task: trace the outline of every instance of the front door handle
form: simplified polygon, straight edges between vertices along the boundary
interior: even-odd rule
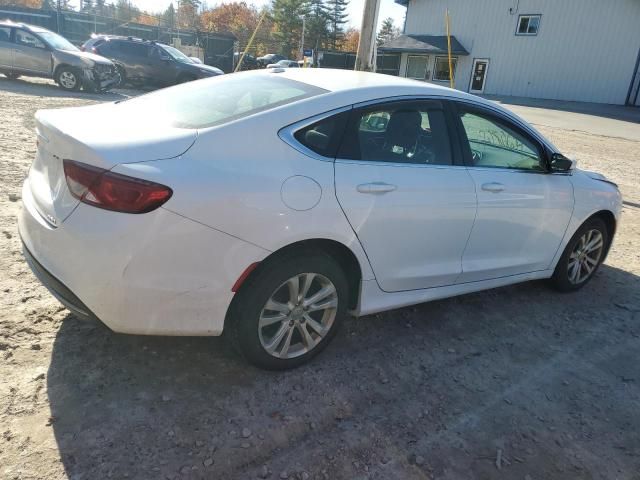
[[[357,191],[361,193],[376,194],[380,194],[387,193],[393,191],[397,189],[396,185],[389,184],[381,182],[375,182],[371,183],[361,184],[357,186]]]
[[[482,190],[491,192],[496,193],[503,191],[506,188],[503,184],[495,182],[491,182],[489,183],[485,183],[481,185]]]

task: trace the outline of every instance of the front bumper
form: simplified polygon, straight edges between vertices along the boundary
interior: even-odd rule
[[[84,77],[83,81],[93,89],[99,91],[104,91],[119,84],[120,78],[114,67],[106,65],[96,65],[92,68],[88,68],[83,71]]]

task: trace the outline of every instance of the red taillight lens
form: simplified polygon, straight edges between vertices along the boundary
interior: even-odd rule
[[[146,213],[156,209],[166,202],[172,195],[172,190],[166,186],[145,180],[123,175],[71,160],[64,160],[64,170],[68,187],[74,197],[78,198],[81,202],[104,209],[127,213]]]

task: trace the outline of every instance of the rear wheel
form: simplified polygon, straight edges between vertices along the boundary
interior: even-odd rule
[[[6,73],[5,75],[8,79],[12,80],[16,80],[16,79],[20,78],[20,76],[19,74],[11,73]]]
[[[79,74],[77,70],[71,67],[65,67],[60,68],[57,72],[56,77],[56,81],[61,88],[68,91],[76,91],[80,89],[82,82]]]
[[[594,275],[604,259],[606,254],[610,239],[605,223],[599,218],[592,218],[581,226],[568,243],[557,265],[550,283],[557,289],[565,292],[578,290],[588,283]]]
[[[341,268],[333,258],[322,253],[310,253],[290,256],[262,266],[245,284],[235,300],[230,319],[230,333],[235,344],[248,361],[261,368],[280,370],[299,366],[318,354],[334,336],[345,313],[348,295],[347,281]]]

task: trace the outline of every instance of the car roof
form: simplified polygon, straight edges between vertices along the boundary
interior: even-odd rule
[[[14,22],[9,19],[4,20],[0,20],[0,25],[9,27],[22,28],[36,33],[41,32],[51,32],[51,31],[42,27],[28,24],[20,22]]]
[[[488,101],[461,91],[435,84],[385,74],[338,69],[312,68],[302,68],[300,69],[283,69],[279,71],[273,71],[267,74],[275,74],[311,85],[333,92],[340,92],[358,90],[367,92],[367,96],[373,99],[396,96],[409,95],[428,95],[471,99],[479,103],[487,103]]]

